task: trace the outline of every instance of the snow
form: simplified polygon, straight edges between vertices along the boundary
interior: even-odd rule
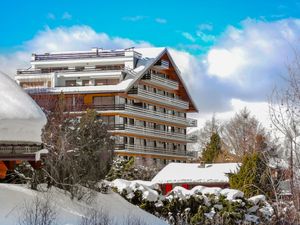
[[[8,76],[1,74],[0,77],[0,106],[0,142],[41,142],[41,130],[46,122],[46,118],[44,114],[37,104],[10,78]]]
[[[256,205],[260,202],[265,202],[266,201],[266,197],[263,195],[258,195],[251,197],[247,200],[253,203],[255,205]]]
[[[237,172],[239,165],[238,163],[225,163],[207,164],[203,167],[199,166],[201,164],[193,163],[170,163],[159,172],[152,180],[152,182],[160,184],[171,183],[228,183],[229,181],[227,174]]]
[[[130,181],[121,179],[117,179],[113,181],[110,184],[111,187],[117,188],[118,192],[121,193],[125,190],[130,199],[131,197],[132,199],[131,195],[132,197],[131,193],[132,193],[139,190],[140,191],[143,193],[143,199],[153,202],[157,201],[159,198],[159,193],[155,190],[152,188],[158,189],[159,187],[151,182],[143,181],[135,180],[137,181]]]
[[[69,196],[62,191],[56,188],[51,188],[48,192],[53,206],[55,207],[58,218],[57,224],[62,225],[77,225],[88,209],[102,209],[110,214],[111,217],[115,220],[116,224],[120,224],[129,216],[139,218],[148,225],[167,225],[165,222],[148,213],[129,203],[116,193],[102,194],[97,192],[93,197],[93,201],[90,202],[71,200]],[[25,202],[30,202],[37,196],[44,198],[45,194],[42,192],[33,191],[22,185],[8,184],[0,184],[0,202],[3,203],[0,208],[0,224],[11,225],[17,224],[20,214],[21,213]]]
[[[225,197],[229,200],[233,200],[238,198],[242,198],[244,195],[244,193],[238,190],[226,188],[226,189],[221,190],[220,193],[222,195],[227,196]]]

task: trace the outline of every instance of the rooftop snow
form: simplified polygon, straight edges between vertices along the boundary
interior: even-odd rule
[[[37,104],[10,78],[8,76],[1,74],[0,77],[0,106],[0,142],[6,141],[31,142],[41,142],[41,130],[46,122],[46,118],[44,114]]]
[[[196,163],[170,163],[159,172],[151,181],[159,184],[168,183],[224,183],[228,183],[229,181],[227,174],[237,172],[239,165],[238,163],[225,163],[207,164],[203,167]]]

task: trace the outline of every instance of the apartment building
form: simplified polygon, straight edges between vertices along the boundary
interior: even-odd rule
[[[84,112],[87,108],[96,110],[100,118],[109,125],[110,132],[115,136],[115,154],[126,157],[133,156],[140,160],[152,161],[156,163],[185,162],[194,156],[187,149],[187,143],[196,142],[195,137],[187,137],[187,127],[197,127],[197,121],[186,117],[188,113],[197,112],[197,108],[190,95],[182,77],[167,48],[134,48],[115,50],[107,50],[95,48],[90,51],[45,53],[46,54],[33,54],[30,69],[18,70],[15,79],[36,101],[42,107],[47,108],[57,100],[59,95],[63,92],[71,111],[78,112]]]

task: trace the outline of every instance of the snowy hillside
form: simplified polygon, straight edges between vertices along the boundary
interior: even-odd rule
[[[46,118],[44,114],[37,104],[10,78],[0,73],[0,106],[0,141],[18,141],[41,142],[41,130],[46,122]]]
[[[57,224],[62,225],[78,225],[87,210],[94,209],[102,209],[107,212],[114,220],[116,224],[123,224],[123,221],[129,216],[140,219],[140,220],[145,222],[145,225],[166,225],[165,222],[131,204],[116,193],[106,194],[96,193],[92,202],[86,203],[84,201],[70,200],[72,199],[59,189],[53,188],[49,191],[51,202],[56,210],[58,218]],[[0,200],[1,204],[0,211],[0,225],[16,225],[18,221],[19,216],[21,213],[24,206],[24,202],[31,202],[37,195],[45,198],[45,194],[28,189],[25,186],[9,184],[0,184]]]

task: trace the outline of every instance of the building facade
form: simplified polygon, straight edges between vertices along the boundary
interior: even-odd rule
[[[31,68],[24,70],[18,70],[15,79],[36,101],[41,107],[48,108],[57,100],[59,95],[63,93],[71,111],[76,112],[83,112],[89,108],[96,110],[102,120],[108,124],[110,132],[115,136],[115,153],[126,157],[133,156],[140,160],[149,160],[157,163],[180,162],[185,162],[194,156],[187,151],[187,143],[196,142],[195,137],[187,137],[187,127],[197,127],[197,121],[187,117],[188,113],[197,111],[196,107],[171,56],[166,48],[135,48],[116,50],[106,50],[95,48],[90,51],[80,52],[69,52],[38,54],[32,54]]]

